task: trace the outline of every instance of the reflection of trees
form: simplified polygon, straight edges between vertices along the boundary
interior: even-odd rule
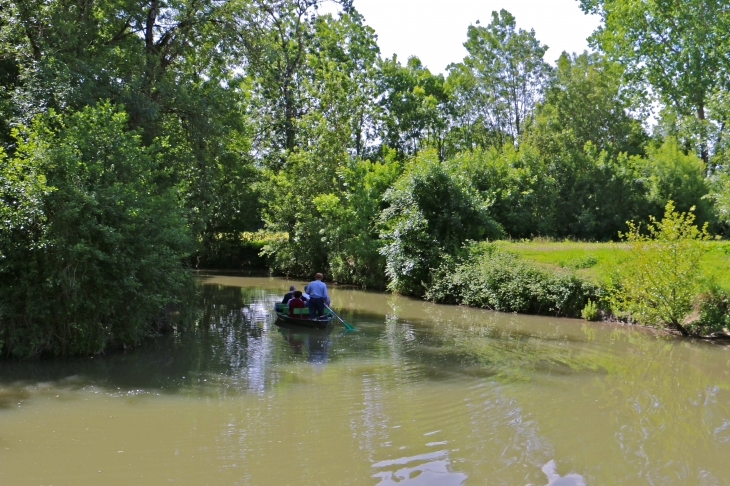
[[[726,352],[709,346],[646,332],[598,325],[578,325],[577,321],[541,319],[538,326],[528,324],[529,317],[435,307],[429,310],[431,320],[414,324],[392,319],[389,341],[400,343],[393,348],[403,354],[402,361],[417,360],[425,370],[432,370],[436,377],[442,369],[496,378],[499,390],[485,405],[472,410],[474,443],[485,449],[479,456],[495,452],[486,444],[503,443],[503,451],[515,450],[500,459],[513,458],[514,462],[538,464],[552,458],[545,454],[554,447],[558,457],[573,458],[582,475],[601,465],[621,464],[613,470],[605,467],[594,471],[601,481],[627,485],[638,477],[648,484],[721,484],[721,478],[730,476],[730,464],[722,458],[730,451],[730,382]],[[541,388],[535,396],[527,392],[527,386],[518,383],[536,380]],[[498,431],[506,423],[520,424],[511,434]],[[568,387],[568,394],[542,388],[546,386]],[[546,407],[541,400],[557,400],[558,405]],[[418,346],[408,347],[408,339],[417,340]],[[581,443],[587,438],[592,438],[590,448]],[[530,479],[539,484],[538,477]]]
[[[251,450],[275,458],[283,445],[269,440],[296,437],[287,447],[288,454],[317,462],[325,433],[328,452],[335,451],[341,461],[321,460],[318,464],[347,477],[354,456],[368,463],[358,477],[373,475],[384,480],[425,479],[436,473],[455,480],[491,478],[504,484],[546,484],[540,468],[554,458],[561,475],[573,471],[587,477],[590,484],[721,484],[730,473],[730,377],[726,350],[648,333],[577,321],[514,315],[427,304],[395,296],[384,296],[372,313],[351,310],[347,316],[360,330],[341,338],[324,332],[283,329],[274,325],[270,309],[279,296],[263,289],[202,285],[200,294],[198,321],[191,331],[167,337],[129,352],[87,359],[31,363],[4,362],[0,386],[0,407],[31,398],[37,393],[9,385],[15,382],[48,382],[60,387],[100,386],[110,390],[157,390],[238,399],[211,401],[229,412],[220,416],[220,433],[216,438],[222,460],[235,464],[248,464],[251,473],[264,478],[272,472],[249,462]],[[306,483],[306,478],[285,478]]]
[[[158,390],[173,392],[196,390],[201,393],[225,394],[242,390],[261,390],[266,383],[277,378],[271,363],[288,359],[288,350],[276,345],[279,336],[270,332],[275,327],[270,310],[278,296],[264,290],[216,285],[201,285],[197,305],[197,323],[188,331],[165,336],[124,353],[119,352],[93,358],[54,360],[51,367],[49,361],[31,362],[4,362],[0,383],[55,383],[63,388],[91,385],[107,388],[113,391],[140,390]]]
[[[435,306],[429,309],[429,321],[418,323],[422,330],[424,326],[431,332],[420,332],[417,339],[419,346],[413,351],[420,354],[420,360],[431,363],[434,371],[448,369],[484,376],[492,376],[502,381],[518,381],[529,380],[531,374],[538,372],[571,373],[580,370],[597,369],[591,358],[594,350],[577,342],[575,338],[562,333],[560,328],[566,324],[550,325],[548,319],[543,319],[544,325],[540,328],[524,326],[525,316],[488,312],[476,312],[472,309],[457,310]],[[408,340],[407,331],[402,329],[400,339]],[[574,327],[574,321],[568,324]]]
[[[618,350],[596,354],[592,360],[594,364],[607,372],[606,376],[584,385],[585,393],[597,394],[602,409],[609,410],[608,417],[611,428],[615,431],[615,451],[628,467],[616,472],[615,481],[624,484],[639,477],[649,484],[670,484],[679,482],[698,484],[720,484],[721,478],[728,477],[730,470],[724,457],[730,451],[726,445],[721,449],[717,448],[730,436],[721,430],[730,417],[730,381],[726,375],[727,359],[724,352],[713,352],[701,345],[672,340],[662,342],[638,333],[617,333],[614,337],[621,345]]]

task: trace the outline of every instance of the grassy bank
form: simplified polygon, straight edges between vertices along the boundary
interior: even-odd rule
[[[557,270],[572,270],[580,277],[597,284],[601,284],[610,276],[611,272],[626,260],[629,246],[623,243],[559,242],[543,240],[534,240],[525,242],[513,242],[501,241],[496,244],[500,249],[513,253],[528,261],[534,262],[548,269]],[[702,276],[707,280],[711,281],[723,288],[730,289],[730,242],[724,241],[710,241],[702,243],[707,249],[700,263]]]
[[[627,276],[637,269],[636,248],[629,243],[599,243],[536,240],[517,242],[506,241],[473,243],[459,256],[446,258],[434,273],[425,298],[436,302],[467,305],[501,311],[586,318],[592,320],[617,318],[641,324],[649,324],[676,330],[686,335],[706,335],[728,331],[730,320],[730,243],[719,241],[696,241],[698,259],[689,264],[684,256],[677,254],[676,261],[652,261],[641,272],[661,274],[657,279],[638,282],[639,294],[626,292]],[[676,277],[675,271],[688,271],[686,279]]]

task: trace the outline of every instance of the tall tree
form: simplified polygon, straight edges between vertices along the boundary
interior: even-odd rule
[[[537,107],[535,124],[531,126],[531,134],[542,150],[547,153],[553,150],[582,150],[589,140],[596,149],[607,151],[612,157],[623,151],[632,155],[643,153],[647,137],[639,120],[630,115],[632,99],[624,92],[622,81],[622,67],[617,63],[606,59],[600,54],[583,52],[580,56],[570,55],[564,52],[558,60],[546,88],[544,100]],[[558,136],[566,146],[556,147],[555,141],[541,140],[543,134],[551,138]]]
[[[398,60],[396,55],[392,59],[385,59],[380,66],[379,86],[382,96],[379,103],[383,110],[382,117],[381,134],[384,144],[393,149],[402,157],[415,154],[425,143],[430,143],[438,149],[439,154],[443,159],[443,134],[446,127],[445,111],[448,105],[449,98],[445,90],[445,82],[442,74],[433,75],[421,62],[417,57],[410,57],[404,67]]]
[[[556,192],[550,204],[554,211],[549,233],[555,236],[575,235],[581,238],[612,239],[616,237],[618,230],[625,230],[625,220],[644,217],[637,202],[643,197],[643,187],[635,181],[637,177],[626,155],[643,154],[648,140],[640,121],[630,115],[630,100],[625,95],[621,81],[622,67],[598,54],[583,53],[579,57],[562,53],[546,89],[544,99],[537,107],[535,116],[520,147],[521,152],[529,144],[536,148],[545,164],[543,169],[554,179]]]
[[[537,40],[534,30],[528,31],[517,29],[515,17],[505,10],[492,13],[492,20],[485,28],[478,24],[469,26],[465,45],[468,54],[461,63],[449,65],[449,83],[453,86],[457,109],[461,119],[458,124],[480,125],[483,130],[492,135],[490,142],[500,145],[508,141],[516,144],[524,128],[525,120],[529,117],[540,98],[545,81],[549,73],[549,67],[543,58],[548,48]]]
[[[626,74],[630,80],[647,82],[666,104],[670,105],[681,115],[695,117],[698,122],[699,140],[699,154],[706,164],[710,159],[706,111],[708,100],[715,89],[730,89],[730,44],[726,35],[730,27],[730,4],[725,0],[581,0],[581,7],[587,13],[600,15],[604,24],[591,36],[591,42],[626,67]]]

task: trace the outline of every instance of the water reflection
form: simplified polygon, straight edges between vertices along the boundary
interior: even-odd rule
[[[376,462],[372,467],[384,470],[373,475],[372,477],[381,479],[377,484],[383,486],[395,485],[416,486],[436,485],[443,486],[457,486],[463,484],[467,477],[464,473],[452,472],[447,450],[440,451],[395,459]]]
[[[730,467],[730,355],[725,348],[663,336],[656,333],[573,320],[523,316],[436,305],[392,295],[333,288],[331,294],[337,311],[359,331],[344,335],[338,327],[322,330],[277,326],[269,309],[291,282],[281,280],[211,276],[202,280],[197,325],[193,331],[172,335],[128,352],[86,359],[0,363],[0,484],[83,484],[99,484],[98,476],[83,476],[67,464],[88,464],[105,471],[119,471],[116,483],[159,484],[173,479],[182,484],[341,484],[347,483],[429,485],[480,483],[544,486],[600,484],[726,484]]]
[[[570,473],[564,476],[560,476],[557,472],[557,467],[555,461],[551,460],[542,467],[542,472],[547,476],[548,482],[547,486],[586,486],[585,480],[581,475],[574,473]]]
[[[328,357],[328,350],[330,343],[331,326],[324,330],[313,329],[291,325],[280,326],[278,330],[289,345],[291,352],[296,355],[305,355],[307,362],[315,364],[326,364]]]

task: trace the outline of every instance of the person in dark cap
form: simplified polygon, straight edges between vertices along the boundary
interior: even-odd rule
[[[290,301],[289,300],[293,298],[293,293],[296,289],[294,285],[292,285],[289,287],[289,291],[283,298],[282,303],[286,304]]]

